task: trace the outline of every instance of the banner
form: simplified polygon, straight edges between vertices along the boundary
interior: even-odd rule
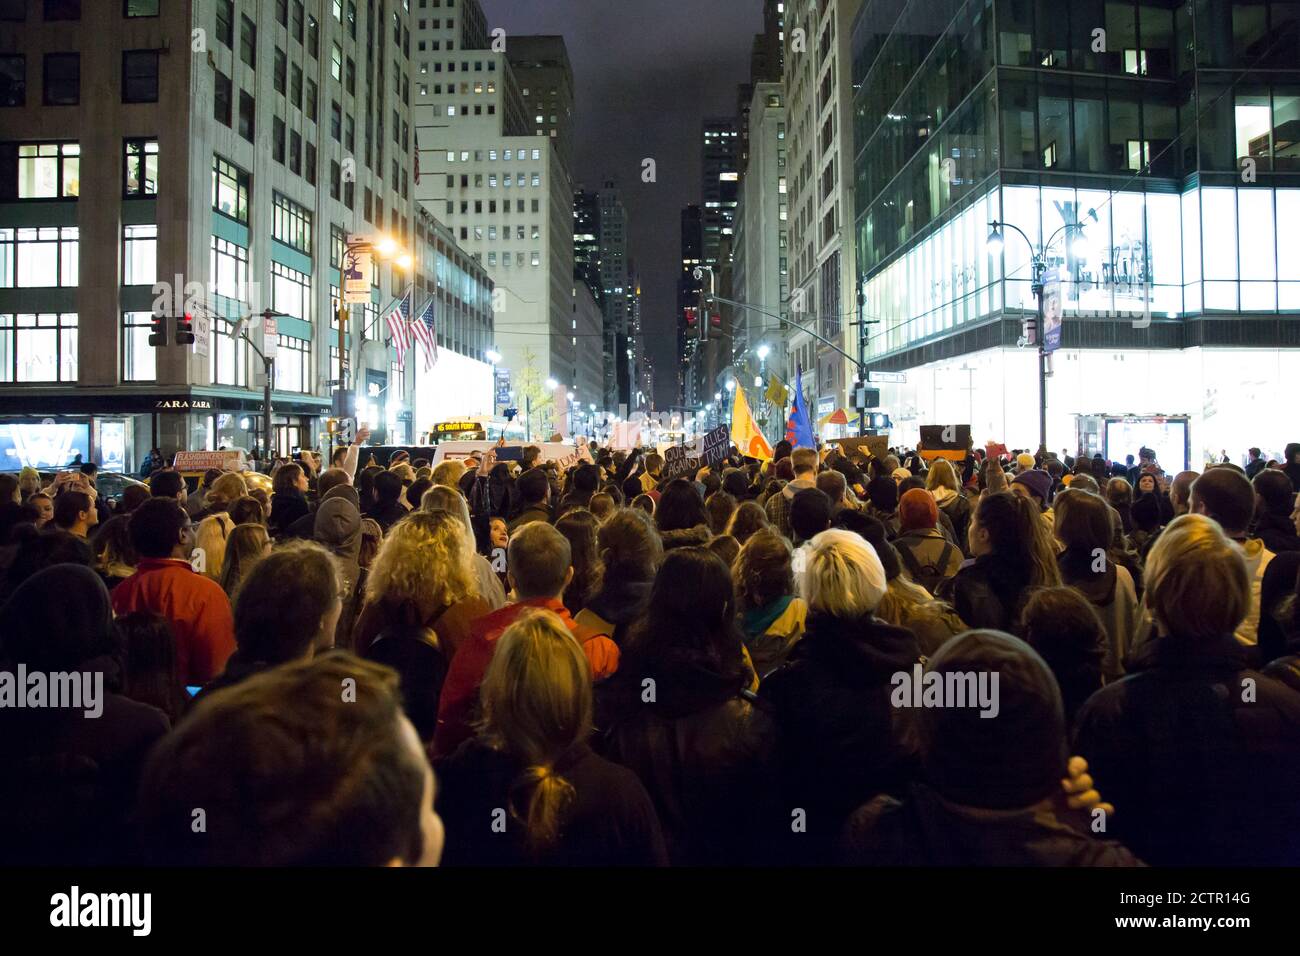
[[[928,461],[944,458],[954,461],[964,461],[969,452],[970,436],[970,427],[967,423],[960,425],[936,425],[920,426],[920,437],[919,450],[921,458]]]
[[[371,277],[373,269],[371,252],[368,246],[350,246],[345,250],[343,264],[344,304],[365,304],[371,302]]]
[[[743,389],[738,387],[735,391],[731,420],[730,440],[734,443],[743,455],[763,461],[771,460],[773,453],[769,443],[755,423]]]
[[[883,458],[888,455],[889,441],[889,435],[879,435],[875,436],[855,437],[831,440],[839,445],[843,454],[850,457],[859,452],[866,454],[873,458]]]
[[[1052,352],[1059,348],[1061,343],[1063,306],[1059,273],[1054,269],[1045,274],[1042,297],[1043,317],[1043,352]]]

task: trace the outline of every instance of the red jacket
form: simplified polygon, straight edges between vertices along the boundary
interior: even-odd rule
[[[208,578],[193,571],[188,562],[177,559],[145,559],[138,563],[136,572],[117,585],[111,595],[113,611],[117,617],[140,610],[158,614],[168,619],[176,639],[177,672],[185,685],[204,684],[220,674],[235,648],[233,616],[229,600],[220,586]]]
[[[504,607],[476,620],[472,626],[470,638],[457,651],[452,660],[440,694],[437,726],[433,743],[433,754],[440,757],[453,753],[461,743],[474,734],[470,725],[482,682],[500,636],[529,607],[545,608],[557,614],[580,642],[591,667],[594,680],[600,680],[616,672],[619,661],[619,648],[609,637],[577,624],[560,600],[540,598],[524,600]]]

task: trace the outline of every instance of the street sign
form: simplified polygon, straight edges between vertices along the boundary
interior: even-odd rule
[[[209,355],[211,327],[209,315],[200,312],[193,315],[191,329],[194,337],[193,346],[194,354],[204,357]]]
[[[906,373],[900,372],[869,371],[867,378],[869,383],[906,384]]]
[[[278,326],[276,317],[266,316],[263,320],[263,330],[264,334],[263,345],[263,353],[268,360],[276,357],[278,343]]]

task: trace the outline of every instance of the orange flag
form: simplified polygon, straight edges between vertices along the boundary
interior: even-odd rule
[[[752,416],[743,388],[737,387],[734,391],[734,399],[731,420],[731,440],[743,455],[763,461],[772,460],[773,453],[770,445],[757,426]]]

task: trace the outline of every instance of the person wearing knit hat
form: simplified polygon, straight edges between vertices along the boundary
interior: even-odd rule
[[[1037,501],[1041,510],[1045,509],[1050,503],[1052,480],[1047,472],[1035,469],[1022,472],[1012,480],[1012,491],[1018,494],[1026,495]]]
[[[808,557],[802,594],[809,607],[804,636],[790,652],[785,664],[761,682],[758,693],[782,732],[784,754],[779,785],[784,800],[806,810],[809,819],[822,822],[784,843],[789,864],[829,859],[844,819],[864,800],[902,784],[911,766],[911,752],[889,700],[891,675],[910,670],[922,655],[914,633],[879,620],[873,614],[887,590],[886,570],[872,545],[852,531],[831,529],[814,537]]]
[[[1034,456],[1027,452],[1022,452],[1017,456],[1016,461],[1018,470],[1023,473],[1034,469],[1036,464]]]
[[[912,476],[912,472],[908,468],[898,467],[893,470],[891,475],[894,481],[898,483]]]
[[[911,489],[904,494],[899,506],[901,533],[894,543],[897,554],[914,582],[925,588],[933,594],[940,583],[956,574],[965,559],[962,550],[954,545],[938,528],[939,511],[932,493],[923,489]]]
[[[922,780],[905,789],[901,797],[878,795],[852,815],[844,832],[842,862],[853,865],[1036,866],[1141,866],[1140,861],[1120,843],[1096,838],[1089,832],[1087,815],[1070,813],[1060,786],[1067,772],[1066,730],[1061,695],[1050,668],[1028,644],[1003,632],[976,629],[954,638],[937,651],[923,670],[915,667],[906,686],[895,685],[895,703],[906,689],[911,707],[934,678],[949,687],[952,678],[973,674],[998,683],[988,707],[997,707],[997,719],[983,719],[981,706],[920,706],[913,711]]]

